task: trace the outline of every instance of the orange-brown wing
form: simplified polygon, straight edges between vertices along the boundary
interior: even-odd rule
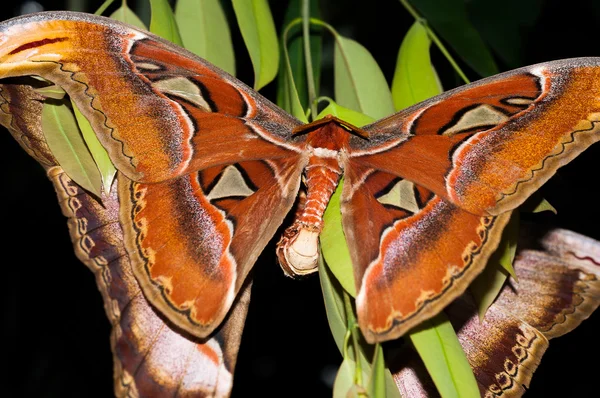
[[[123,178],[119,180],[119,192],[122,205],[121,220],[125,233],[125,244],[132,258],[133,270],[148,299],[173,322],[193,335],[204,337],[218,326],[227,313],[253,264],[280,225],[293,204],[300,184],[301,167],[293,157],[290,161],[277,160],[244,162],[226,166],[214,167],[161,183],[148,184],[136,182]]]
[[[225,317],[255,260],[274,233],[291,207],[299,186],[303,166],[302,137],[292,137],[292,130],[299,122],[236,79],[190,53],[153,35],[108,19],[78,13],[59,12],[38,14],[14,19],[0,24],[0,78],[36,74],[64,88],[88,119],[121,175],[119,181],[120,217],[127,251],[131,259],[133,271],[147,299],[172,322],[197,337],[207,337]]]
[[[470,295],[466,294],[449,306],[445,312],[455,328],[462,346],[472,367],[482,395],[486,397],[519,397],[523,395],[548,346],[548,339],[560,336],[573,330],[600,305],[600,242],[570,231],[554,229],[535,242],[528,236],[522,235],[519,244],[527,242],[543,250],[524,249],[517,255],[514,265],[519,282],[512,280],[505,286],[494,304],[489,308],[483,321],[479,320],[477,309]],[[416,397],[431,397],[439,396],[422,363],[414,354],[405,349],[402,354],[390,358],[390,367],[400,391]]]
[[[352,167],[346,171],[342,201],[343,228],[350,251],[358,293],[356,303],[359,324],[367,340],[371,342],[389,340],[398,337],[424,320],[436,314],[454,299],[463,293],[467,286],[484,267],[490,255],[497,247],[502,230],[509,217],[509,213],[496,217],[474,215],[439,197],[428,190],[396,176],[369,168]]]
[[[429,189],[439,196],[474,214],[497,215],[515,208],[554,174],[557,169],[570,161],[589,146],[600,139],[600,58],[581,58],[540,64],[497,75],[450,91],[365,127],[371,138],[368,142],[356,136],[353,140],[352,161],[408,179]]]
[[[68,218],[68,224],[76,256],[93,272],[104,301],[106,313],[112,326],[111,343],[114,360],[114,388],[116,396],[170,396],[175,394],[214,397],[228,396],[232,386],[233,373],[245,318],[248,307],[251,281],[247,281],[226,320],[210,338],[200,340],[184,332],[166,319],[146,300],[133,273],[131,261],[124,245],[123,230],[119,222],[119,200],[115,183],[111,192],[99,201],[72,181],[59,166],[47,146],[41,127],[41,110],[43,98],[26,85],[1,84],[2,99],[0,120],[28,153],[44,166],[56,190],[63,214]]]
[[[110,19],[87,14],[66,12],[50,12],[24,16],[0,23],[0,78],[28,75],[38,75],[64,88],[90,122],[117,169],[131,179],[140,182],[162,181],[210,167],[250,160],[280,158],[296,153],[299,149],[293,143],[292,130],[301,123],[238,80],[198,57],[158,37]]]

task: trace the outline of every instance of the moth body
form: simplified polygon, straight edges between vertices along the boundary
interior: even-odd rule
[[[305,275],[316,271],[319,253],[318,246],[318,240],[323,224],[323,216],[331,196],[337,187],[343,172],[342,154],[346,151],[351,133],[340,125],[336,119],[328,117],[323,121],[318,121],[318,127],[308,133],[306,141],[306,150],[310,154],[307,166],[305,167],[303,179],[307,194],[306,198],[291,227],[287,228],[278,244],[277,250],[279,261],[285,273],[289,276],[296,276]]]

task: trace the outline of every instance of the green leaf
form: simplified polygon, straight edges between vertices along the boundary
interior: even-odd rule
[[[88,149],[93,158],[100,173],[102,179],[104,191],[108,195],[110,192],[111,186],[116,174],[116,169],[112,163],[106,150],[101,144],[88,120],[83,115],[77,107],[75,103],[71,101],[75,117]]]
[[[235,57],[228,22],[219,0],[178,0],[175,10],[175,17],[185,48],[231,74],[235,76]]]
[[[296,24],[289,30],[288,39],[283,41],[283,46],[287,48],[289,63],[301,106],[305,109],[309,109],[308,96],[308,88],[305,57],[304,56],[304,47],[302,37],[302,28],[301,24]],[[322,37],[321,36],[322,28],[318,26],[311,26],[310,41],[310,50],[312,62],[313,76],[315,80],[315,86],[318,91],[321,72],[320,64],[321,60]],[[288,74],[281,68],[278,78],[277,104],[290,113],[290,109],[286,99],[290,95],[285,92],[287,85]],[[290,0],[284,19],[283,26],[289,27],[290,23],[302,17],[302,0]],[[311,18],[320,19],[320,14],[318,4],[318,0],[310,0],[310,14]],[[282,57],[282,68],[285,60]],[[314,94],[318,96],[318,92]]]
[[[102,15],[107,8],[115,1],[113,0],[105,0],[105,2],[96,10],[94,14],[97,15]]]
[[[336,376],[333,387],[333,398],[343,398],[358,397],[357,391],[352,387],[355,387],[354,379],[354,375],[356,370],[356,363],[352,359],[348,358],[344,358]]]
[[[484,270],[471,284],[469,288],[477,305],[480,322],[483,321],[486,313],[490,306],[491,306],[502,289],[509,275],[508,271],[506,269],[499,267],[495,264],[490,263]]]
[[[542,199],[538,204],[538,205],[533,208],[532,212],[535,213],[546,211],[549,211],[557,215],[557,211],[546,199],[542,198]]]
[[[341,215],[340,199],[343,188],[343,179],[342,179],[330,200],[324,215],[324,224],[323,229],[320,235],[321,252],[332,272],[345,290],[353,297],[356,297],[356,290],[353,269],[349,251],[342,228]]]
[[[270,82],[276,77],[279,63],[279,47],[275,27],[269,6],[267,0],[232,0],[233,7],[235,12],[239,27],[250,56],[253,65],[255,77],[254,89],[258,90]]]
[[[353,125],[359,127],[369,124],[376,120],[364,114],[360,113],[348,108],[343,107],[330,100],[329,101],[329,105],[321,111],[315,119],[316,120],[323,118],[328,115],[332,115]]]
[[[513,263],[516,252],[519,229],[519,211],[514,211],[510,219],[503,232],[499,246],[489,259],[486,267],[483,271],[472,283],[469,287],[477,305],[480,320],[483,320],[485,314],[496,298],[502,289],[507,278],[511,275],[517,281],[517,277],[513,267]]]
[[[327,317],[328,321],[333,337],[340,352],[344,352],[345,337],[348,332],[347,326],[348,322],[346,315],[343,299],[343,289],[337,280],[332,277],[331,271],[321,256],[319,259],[319,276],[324,299]],[[367,345],[364,342],[357,347],[351,346],[347,351],[349,358],[355,358],[357,348],[362,368],[367,371],[370,367],[365,350]],[[384,377],[386,393],[386,398],[401,398],[389,369],[384,369]]]
[[[80,186],[99,197],[101,197],[102,178],[94,161],[84,141],[72,111],[66,104],[50,100],[44,103],[42,113],[42,129],[50,150],[67,175]]]
[[[545,199],[538,193],[536,192],[526,200],[520,207],[521,211],[536,213],[546,211],[550,211],[555,214],[557,214],[557,210]]]
[[[503,232],[501,241],[499,247],[491,258],[496,261],[495,255],[497,254],[500,258],[497,258],[497,263],[508,272],[516,281],[517,279],[516,273],[513,267],[513,263],[516,252],[519,232],[520,221],[519,212],[514,210],[510,219]],[[487,264],[491,264],[489,260]]]
[[[477,31],[470,22],[468,17],[464,0],[447,0],[443,1],[435,0],[409,0],[439,35],[449,43],[450,45],[470,67],[482,76],[490,76],[498,73],[498,69],[490,52]]]
[[[385,367],[384,357],[382,348],[380,344],[375,344],[375,350],[372,364],[371,365],[371,373],[368,386],[367,388],[370,398],[375,398],[377,397],[386,398],[386,394]]]
[[[420,22],[415,22],[409,30],[403,40],[398,55],[395,72],[392,83],[392,93],[395,109],[400,110],[439,94],[443,91],[442,87],[436,72],[431,62],[429,48],[430,50],[431,41],[424,26]]]
[[[59,86],[53,84],[48,86],[34,89],[35,92],[42,95],[47,98],[51,98],[53,99],[60,100],[64,98],[66,94],[66,92]]]
[[[177,26],[173,12],[167,0],[150,0],[151,10],[150,31],[155,34],[179,46],[183,46],[182,40]]]
[[[367,115],[375,119],[379,119],[394,113],[394,107],[391,94],[383,73],[370,53],[361,45],[355,41],[335,34],[334,61],[335,98],[337,103],[345,107]]]
[[[344,306],[342,295],[342,288],[336,280],[331,278],[330,270],[320,255],[319,260],[319,278],[324,300],[327,318],[333,337],[340,352],[343,352],[344,340],[347,329],[347,320],[345,315]]]
[[[443,398],[452,397],[464,398],[479,397],[480,395],[476,380],[454,330],[451,324],[442,312],[435,317],[424,322],[409,333],[409,337],[424,363],[440,394]]]
[[[277,100],[279,105],[284,109],[303,122],[308,124],[308,120],[299,99],[293,75],[293,71],[290,64],[288,55],[287,48],[284,44],[287,40],[287,35],[290,27],[288,26],[284,31],[282,35],[282,44],[281,44],[284,54],[282,62],[285,67],[281,72],[281,75],[286,77],[280,79],[280,87],[278,87],[278,95],[280,95]]]
[[[144,30],[147,30],[147,28],[140,18],[127,6],[126,2],[123,2],[122,6],[120,7],[110,15],[110,18],[115,19],[115,20],[129,24]]]

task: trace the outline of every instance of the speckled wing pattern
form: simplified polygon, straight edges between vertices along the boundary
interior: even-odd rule
[[[134,275],[130,259],[123,243],[123,230],[119,222],[119,203],[116,183],[109,194],[105,194],[100,201],[73,182],[58,165],[47,145],[41,127],[41,110],[43,97],[25,84],[0,84],[1,103],[0,122],[6,126],[21,146],[45,168],[48,176],[54,185],[63,214],[67,217],[75,254],[95,275],[98,287],[103,297],[106,313],[112,326],[111,343],[114,359],[114,389],[117,397],[192,395],[199,397],[227,397],[231,391],[235,364],[243,327],[249,303],[251,280],[247,280],[231,311],[225,320],[210,338],[198,339],[184,332],[164,318],[145,298]],[[121,173],[118,178],[125,178]]]
[[[600,242],[570,231],[557,229],[544,233],[529,227],[519,240],[524,246],[517,255],[514,265],[518,282],[511,278],[495,302],[488,310],[483,321],[479,320],[478,311],[471,296],[467,293],[447,307],[444,311],[456,329],[459,340],[473,369],[482,397],[491,398],[519,397],[524,394],[541,359],[548,346],[548,340],[570,332],[591,314],[600,304]],[[424,366],[414,351],[404,349],[401,354],[389,359],[394,378],[403,396],[418,397],[434,397],[439,396]]]

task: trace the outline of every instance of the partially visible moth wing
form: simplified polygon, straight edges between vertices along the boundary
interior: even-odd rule
[[[300,174],[305,162],[301,150],[302,137],[292,137],[292,130],[301,123],[236,79],[192,54],[155,36],[109,19],[79,13],[57,12],[20,17],[0,24],[0,77],[38,75],[64,88],[88,119],[121,175],[119,183],[123,232],[133,271],[147,299],[171,321],[194,336],[206,337],[218,326],[228,311],[254,262],[291,207],[300,183]]]
[[[441,198],[430,191],[404,179],[370,168],[361,168],[350,163],[346,168],[342,204],[343,227],[353,263],[358,295],[356,301],[358,320],[365,338],[370,342],[390,340],[398,337],[424,320],[434,315],[462,293],[473,279],[483,268],[498,244],[502,230],[509,217],[509,213],[496,217],[474,215]]]
[[[474,214],[497,215],[515,208],[554,174],[558,168],[566,164],[593,143],[600,139],[600,58],[582,58],[545,63],[501,74],[452,90],[363,128],[370,136],[369,141],[354,136],[352,157],[355,162],[408,179],[429,189],[439,196]]]
[[[174,323],[191,334],[201,337],[207,336],[225,317],[252,266],[291,208],[298,192],[302,167],[297,158],[288,160],[252,161],[211,168],[160,183],[144,184],[123,178],[119,180],[119,189],[122,206],[121,220],[125,233],[125,243],[131,256],[134,272],[149,300]]]
[[[512,279],[503,289],[496,301],[488,310],[483,322],[479,322],[477,309],[470,295],[466,294],[454,302],[444,310],[456,329],[461,344],[474,371],[482,396],[489,397],[520,397],[529,385],[531,378],[548,346],[548,339],[560,336],[574,329],[600,305],[600,242],[573,232],[557,229],[551,231],[534,244],[544,250],[523,249],[518,253],[514,265],[519,282]],[[395,379],[401,391],[417,391],[415,396],[428,397],[439,396],[416,354],[404,351],[404,357],[389,358]],[[566,253],[560,254],[560,247],[572,246],[579,259]],[[532,240],[528,237],[519,243]]]
[[[292,138],[292,131],[300,122],[233,77],[194,55],[156,36],[110,19],[87,14],[66,12],[49,12],[16,18],[0,24],[0,78],[28,75],[38,75],[62,87],[71,97],[90,122],[117,169],[134,181],[153,182],[165,180],[214,166],[251,160],[287,157],[299,151],[294,142],[304,137]]]
[[[111,342],[114,359],[114,384],[115,394],[120,397],[189,395],[207,397],[224,397],[229,395],[232,387],[232,379],[243,326],[248,306],[251,281],[247,281],[226,320],[210,338],[201,340],[182,331],[158,313],[145,298],[134,275],[124,243],[123,231],[119,223],[119,203],[116,183],[109,194],[105,195],[100,202],[73,182],[61,169],[46,145],[41,128],[41,98],[27,85],[1,84],[0,91],[3,101],[0,105],[0,123],[7,127],[24,149],[46,168],[49,177],[55,187],[63,214],[68,218],[68,225],[76,255],[95,275],[98,287],[103,297],[106,313],[112,326]],[[121,173],[117,178],[125,178]]]

